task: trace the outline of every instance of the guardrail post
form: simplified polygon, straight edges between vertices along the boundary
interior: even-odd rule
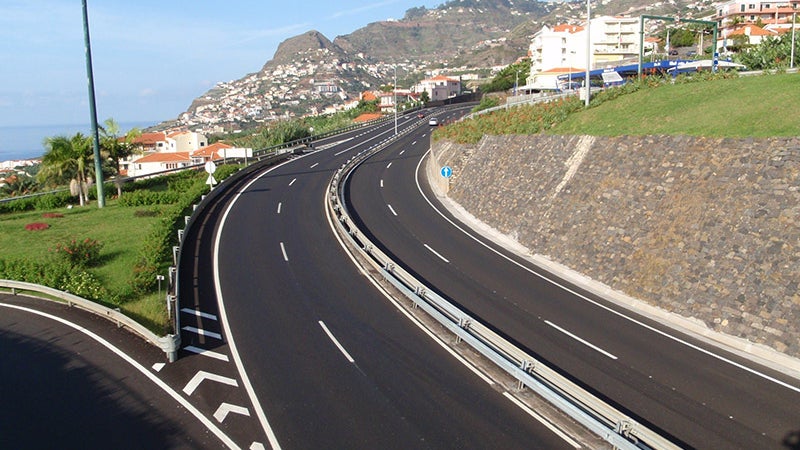
[[[169,334],[159,339],[159,345],[166,354],[169,362],[175,362],[177,359],[177,354],[180,347],[180,335],[175,335]]]
[[[178,263],[179,252],[180,248],[179,246],[174,246],[172,247],[173,253],[173,263],[176,267]]]
[[[184,231],[183,229],[179,229],[177,232],[179,244],[181,241],[182,243]]]
[[[191,218],[191,216],[184,216],[185,220],[185,224],[188,224]]]

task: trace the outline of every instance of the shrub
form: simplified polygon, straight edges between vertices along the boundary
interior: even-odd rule
[[[42,214],[42,217],[45,218],[63,218],[64,216],[64,215],[59,213],[55,213],[49,212],[51,213],[46,213]]]
[[[73,239],[69,242],[65,244],[57,244],[53,252],[64,261],[73,266],[85,267],[93,265],[97,263],[99,259],[99,255],[103,244],[96,240],[88,238],[82,240]]]
[[[31,231],[36,231],[43,230],[49,228],[49,226],[47,223],[35,222],[36,223],[32,223],[25,225],[25,229]]]

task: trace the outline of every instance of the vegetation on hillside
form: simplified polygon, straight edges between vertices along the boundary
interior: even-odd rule
[[[691,76],[682,75],[675,78],[647,77],[640,81],[629,82],[622,86],[607,89],[594,95],[587,110],[577,95],[551,102],[520,106],[496,111],[442,127],[434,132],[434,140],[447,139],[461,143],[476,143],[485,135],[552,133],[563,134],[620,135],[681,134],[700,136],[734,137],[795,136],[800,128],[800,117],[793,111],[800,98],[799,79],[797,75],[783,74],[748,77],[740,77],[734,73],[718,73],[702,72]]]

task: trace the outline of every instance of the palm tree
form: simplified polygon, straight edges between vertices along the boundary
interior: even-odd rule
[[[88,191],[92,183],[92,178],[86,170],[93,170],[93,160],[92,139],[78,132],[74,137],[60,136],[45,138],[45,144],[47,150],[42,159],[41,168],[37,176],[41,183],[55,186],[69,184],[71,195],[79,197],[80,206],[85,205],[88,198]]]
[[[108,153],[110,159],[113,164],[113,170],[116,175],[117,197],[121,196],[121,183],[119,179],[119,161],[135,153],[136,148],[133,143],[135,139],[141,135],[141,130],[134,128],[128,131],[123,137],[119,137],[120,129],[119,125],[112,117],[104,121],[105,126],[100,128],[102,136],[101,143],[101,148]]]

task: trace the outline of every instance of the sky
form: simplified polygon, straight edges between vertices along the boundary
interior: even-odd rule
[[[267,0],[87,0],[93,70],[98,121],[114,118],[118,122],[157,122],[175,118],[197,98],[218,82],[234,80],[260,69],[274,54],[280,41],[316,29],[331,40],[377,21],[402,18],[408,9],[423,6],[433,9],[443,1],[417,0],[381,0],[370,2],[359,0],[300,0],[296,2]],[[1,0],[0,6],[0,127],[90,123],[90,114],[81,0]]]

